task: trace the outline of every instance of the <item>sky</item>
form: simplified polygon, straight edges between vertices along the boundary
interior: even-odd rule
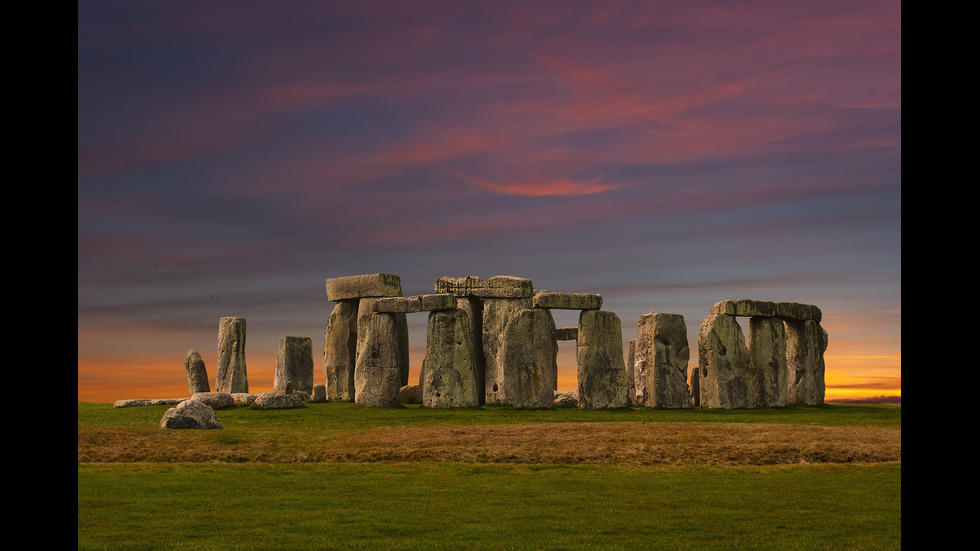
[[[830,343],[825,354],[827,401],[901,399],[901,3],[893,0],[543,1],[117,1],[81,0],[78,4],[78,401],[187,397],[184,357],[190,348],[200,351],[214,388],[218,319],[229,315],[247,318],[246,362],[251,392],[271,391],[279,340],[286,335],[312,338],[318,384],[325,325],[333,305],[325,296],[326,278],[384,272],[400,276],[404,295],[432,293],[437,277],[509,275],[532,279],[535,289],[602,294],[603,308],[620,316],[625,344],[636,335],[638,317],[651,311],[684,315],[695,367],[699,324],[717,301],[742,298],[808,303],[820,307]],[[413,378],[424,356],[427,316],[408,315]],[[575,389],[574,341],[559,347],[559,390]],[[557,326],[576,325],[578,311],[554,311]]]

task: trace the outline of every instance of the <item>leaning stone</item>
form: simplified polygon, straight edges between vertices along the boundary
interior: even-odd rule
[[[310,337],[283,336],[280,341],[277,353],[273,392],[286,391],[287,387],[292,391],[303,391],[309,394],[313,388],[314,372],[312,352],[312,341]]]
[[[571,391],[563,393],[561,392],[555,391],[554,402],[554,407],[567,408],[573,408],[578,407],[578,396],[577,391]]]
[[[167,410],[161,420],[160,427],[166,429],[223,429],[223,425],[216,415],[214,409],[202,401],[194,400],[188,400],[179,403],[176,407]]]
[[[557,373],[556,365],[557,343],[554,339],[555,328],[553,318],[547,309],[522,309],[506,324],[497,360],[501,366],[503,374],[503,399],[515,408],[550,408],[554,406],[554,395]]]
[[[420,385],[408,385],[402,386],[399,392],[399,404],[422,404],[421,397]]]
[[[587,409],[600,409],[623,408],[628,406],[628,394],[625,364],[623,358],[623,347],[621,323],[617,315],[612,312],[596,310],[583,310],[579,317],[579,332],[576,349],[578,376],[577,388],[579,400],[579,407]]]
[[[555,292],[539,291],[533,297],[533,307],[537,308],[560,309],[595,310],[601,309],[602,301],[602,297],[598,294],[574,293],[559,293]]]
[[[324,336],[324,347],[322,367],[326,383],[327,399],[333,401],[354,401],[354,368],[356,360],[358,301],[347,300],[337,302],[328,319]]]
[[[822,316],[822,312],[817,306],[790,302],[779,302],[761,301],[745,299],[719,301],[710,308],[710,314],[725,315],[730,315],[746,317],[762,316],[779,318],[788,321],[801,321],[812,320],[820,323]]]
[[[187,352],[184,360],[187,379],[190,393],[201,392],[210,392],[210,386],[204,362],[197,350],[192,349]]]
[[[227,408],[235,406],[235,400],[230,393],[216,392],[207,392],[205,393],[196,393],[191,396],[191,400],[203,402],[215,410]]]
[[[635,347],[634,376],[637,405],[661,408],[689,408],[693,407],[687,382],[687,372],[690,354],[684,317],[678,314],[660,313],[652,312],[639,317],[637,337]]]
[[[254,402],[256,398],[256,394],[246,393],[232,393],[231,395],[234,401],[235,406],[245,406],[250,405]]]
[[[252,407],[260,409],[291,409],[304,407],[303,399],[300,395],[294,394],[273,393],[258,393]]]
[[[248,384],[245,358],[246,318],[234,317],[224,317],[219,320],[218,355],[217,371],[215,392],[235,393],[248,392]]]
[[[433,294],[421,295],[421,311],[427,311],[454,310],[457,308],[457,300],[454,295],[446,293],[442,293],[438,294]]]
[[[326,402],[326,389],[324,384],[319,383],[314,385],[313,390],[311,401],[314,402]]]
[[[787,404],[792,405],[820,405],[824,403],[825,393],[825,369],[824,356],[828,343],[828,334],[817,322],[810,320],[801,322],[786,322],[787,354],[787,375],[788,385]]]
[[[564,327],[556,329],[556,340],[561,341],[569,341],[576,340],[578,336],[578,328],[576,325],[571,327]]]
[[[511,299],[486,299],[482,301],[482,318],[481,322],[485,380],[484,387],[486,404],[507,404],[504,390],[504,372],[503,365],[498,359],[505,327],[520,311],[532,308],[530,297]]]
[[[396,314],[382,313],[375,313],[370,302],[373,298],[361,299],[357,327],[357,356],[354,372],[355,403],[360,406],[371,407],[393,407],[398,405],[400,388],[403,386],[401,373],[402,363],[401,347],[408,345],[402,341]]]
[[[422,404],[427,407],[476,407],[480,405],[480,397],[477,376],[477,356],[467,313],[461,310],[434,311],[429,314],[427,334],[427,346],[421,380],[422,392]]]
[[[422,311],[422,305],[420,296],[412,296],[408,297],[386,297],[375,299],[372,303],[373,311],[380,313],[413,313]]]
[[[733,315],[717,315],[711,314],[706,317],[700,326],[698,346],[699,356],[699,371],[700,405],[704,408],[721,408],[728,409],[752,407],[755,402],[754,392],[748,365],[748,351],[741,328]]]
[[[123,400],[119,400],[114,403],[114,407],[118,408],[133,407],[146,406],[151,405],[152,400],[148,399],[127,399]]]
[[[398,297],[403,295],[399,275],[379,273],[375,274],[359,275],[326,279],[326,290],[328,301],[334,301],[375,297]]]
[[[785,324],[780,319],[769,317],[750,317],[749,322],[749,337],[748,342],[749,366],[756,397],[755,407],[784,407],[787,403],[787,350]]]
[[[458,297],[464,297],[469,296],[481,298],[524,298],[531,297],[534,292],[533,285],[530,279],[508,276],[495,276],[485,280],[472,276],[463,278],[441,277],[436,280],[435,293],[448,293]]]

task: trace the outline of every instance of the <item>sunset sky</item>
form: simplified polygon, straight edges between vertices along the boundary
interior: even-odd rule
[[[698,328],[713,303],[738,297],[819,305],[830,342],[826,355],[827,400],[901,396],[901,15],[898,1],[444,1],[142,2],[81,0],[78,5],[78,401],[105,402],[129,398],[175,398],[189,395],[183,360],[189,348],[200,350],[214,388],[219,317],[247,318],[246,360],[251,392],[271,391],[278,341],[284,335],[312,337],[318,384],[325,325],[332,306],[323,290],[326,278],[381,272],[399,275],[405,295],[432,293],[438,276],[529,277],[539,290],[598,293],[622,321],[624,344],[636,336],[637,318],[650,311],[683,314],[695,366]],[[426,314],[409,314],[413,378],[424,355]],[[574,342],[563,342],[559,354],[559,389],[575,388]],[[558,326],[576,325],[578,312],[555,311]]]

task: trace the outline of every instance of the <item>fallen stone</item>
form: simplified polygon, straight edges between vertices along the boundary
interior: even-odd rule
[[[749,318],[749,337],[748,341],[749,367],[755,391],[755,407],[782,407],[787,405],[788,389],[787,376],[787,349],[785,324],[780,319],[762,316]]]
[[[596,310],[583,310],[579,317],[579,327],[576,351],[578,371],[577,389],[580,409],[602,409],[623,408],[628,406],[628,395],[625,364],[623,358],[623,347],[621,323],[617,315],[612,312]]]
[[[422,304],[420,296],[412,296],[408,297],[390,297],[378,298],[372,302],[373,312],[382,313],[414,313],[422,311]]]
[[[402,386],[399,392],[399,404],[422,404],[421,397],[420,385],[408,385]]]
[[[574,293],[561,293],[555,292],[539,291],[533,295],[533,307],[537,308],[558,309],[597,310],[602,307],[602,297],[598,294]]]
[[[235,406],[246,406],[250,405],[254,402],[256,398],[256,394],[246,393],[232,393],[231,395],[234,401]]]
[[[754,391],[748,365],[748,351],[741,328],[733,315],[722,315],[710,314],[704,320],[699,329],[698,349],[699,353],[699,368],[700,407],[705,408],[719,408],[730,409],[751,407],[755,402]]]
[[[357,299],[375,297],[397,297],[402,296],[402,292],[399,275],[379,273],[373,274],[348,276],[326,279],[326,293],[329,301],[338,301],[350,299]]]
[[[216,380],[215,391],[227,393],[248,393],[248,383],[245,356],[246,322],[245,318],[235,317],[223,317],[219,321],[217,375]]]
[[[199,401],[204,403],[216,410],[227,408],[235,406],[235,399],[233,398],[231,393],[217,392],[203,392],[201,393],[195,393],[191,396],[191,400]]]
[[[459,297],[498,298],[524,298],[531,297],[534,293],[533,285],[530,279],[508,276],[495,276],[485,280],[472,276],[463,278],[441,277],[436,280],[435,293],[447,293]]]
[[[223,429],[223,425],[216,415],[214,409],[201,400],[187,400],[179,403],[176,407],[168,409],[163,416],[159,426],[164,429]]]
[[[271,392],[271,393],[258,393],[252,407],[260,409],[292,409],[305,407],[302,399],[300,395],[289,393],[291,394]]]
[[[578,396],[577,391],[571,391],[563,393],[561,392],[555,391],[554,402],[554,407],[565,408],[574,408],[578,407]]]
[[[690,354],[684,317],[678,314],[660,313],[652,312],[639,317],[637,338],[635,344],[634,377],[636,397],[636,405],[661,408],[691,408],[690,390],[687,381],[687,373]]]
[[[532,302],[530,297],[510,299],[486,299],[482,301],[481,339],[483,352],[485,381],[484,386],[486,404],[507,404],[504,392],[504,380],[505,376],[503,365],[498,359],[505,327],[521,311],[532,307]]]
[[[501,364],[503,375],[503,400],[516,408],[550,408],[554,406],[554,394],[557,378],[556,360],[557,350],[557,343],[554,339],[555,327],[553,318],[548,310],[531,308],[519,311],[506,325],[497,360]]]
[[[402,335],[396,314],[373,312],[372,298],[361,299],[357,325],[357,355],[354,372],[354,398],[357,405],[367,407],[394,407],[398,405],[399,393],[402,386],[402,367],[405,362],[402,352],[403,346],[407,352],[407,335]]]
[[[477,377],[476,350],[467,314],[461,310],[434,311],[429,314],[427,333],[427,345],[421,378],[421,386],[422,404],[427,407],[476,407],[480,405],[480,397]]]
[[[763,316],[768,317],[774,317],[788,321],[801,321],[812,320],[820,323],[822,316],[822,312],[817,306],[790,302],[773,302],[744,299],[720,301],[712,306],[709,313],[719,315],[729,315],[745,317]]]
[[[192,349],[187,352],[184,360],[187,379],[190,393],[201,392],[210,392],[210,386],[204,362],[199,353],[196,349]]]
[[[788,388],[786,404],[808,406],[824,404],[825,395],[825,371],[824,354],[828,345],[828,334],[816,321],[808,320],[800,322],[786,322],[787,371]]]
[[[314,385],[313,390],[311,401],[314,402],[326,402],[326,389],[324,384],[319,383]]]
[[[556,340],[561,341],[566,341],[577,340],[578,334],[578,326],[573,326],[571,327],[567,327],[557,328],[555,336]]]
[[[284,336],[280,340],[277,352],[273,391],[278,392],[293,391],[303,391],[309,394],[313,389],[314,372],[312,352],[312,341],[310,337]]]
[[[122,400],[118,400],[114,403],[114,407],[119,408],[132,407],[147,406],[152,404],[152,400],[148,399],[126,399]]]
[[[333,401],[354,401],[354,370],[356,359],[358,300],[345,300],[336,303],[328,319],[324,336],[324,347],[322,367],[326,383],[327,399]]]
[[[183,401],[190,399],[188,398],[170,398],[166,399],[150,399],[150,405],[174,405],[178,404]]]

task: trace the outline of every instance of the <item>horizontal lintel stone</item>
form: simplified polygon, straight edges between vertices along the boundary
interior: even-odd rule
[[[452,310],[456,309],[456,297],[449,294],[430,294],[428,295],[420,295],[405,297],[384,297],[376,299],[373,303],[372,308],[374,312],[381,313],[412,313],[425,311]]]
[[[588,310],[597,310],[601,308],[602,302],[602,297],[598,294],[576,293],[563,293],[543,291],[539,291],[534,295],[532,305],[536,308],[559,309]]]
[[[454,295],[446,293],[442,293],[436,294],[421,295],[421,307],[423,311],[452,310],[457,309],[456,298]]]
[[[501,298],[520,298],[531,297],[534,292],[531,280],[512,276],[495,276],[485,280],[474,276],[469,276],[464,278],[446,277],[441,277],[436,280],[435,287],[436,293],[451,294],[456,297]]]
[[[566,341],[577,340],[578,336],[578,326],[573,326],[571,327],[564,327],[556,329],[556,340],[561,341]]]
[[[378,273],[380,274],[372,274],[348,276],[326,279],[326,286],[327,298],[331,301],[377,297],[401,297],[402,291],[399,276],[391,274]]]
[[[789,302],[779,302],[761,301],[745,299],[719,301],[710,308],[710,314],[721,315],[730,315],[747,317],[758,316],[772,317],[787,320],[801,321],[812,320],[820,323],[823,314],[820,309],[813,305]]]

